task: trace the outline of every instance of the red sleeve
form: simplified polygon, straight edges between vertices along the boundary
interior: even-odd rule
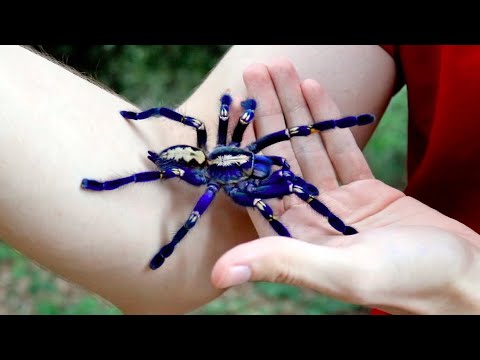
[[[396,62],[397,58],[398,50],[398,46],[396,45],[380,45],[384,51],[385,50]]]
[[[388,313],[378,309],[374,308],[370,310],[370,315],[392,315]]]

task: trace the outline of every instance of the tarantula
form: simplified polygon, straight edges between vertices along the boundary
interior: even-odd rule
[[[173,252],[176,246],[195,225],[214,199],[219,190],[223,188],[226,194],[232,198],[234,202],[242,206],[256,208],[280,236],[291,237],[289,232],[275,216],[270,206],[265,203],[263,199],[281,198],[293,194],[309,204],[316,212],[325,217],[333,228],[344,235],[350,235],[358,232],[352,227],[348,226],[315,197],[320,194],[318,189],[290,171],[289,165],[285,159],[279,156],[265,156],[257,154],[263,149],[269,146],[296,136],[307,136],[313,133],[332,129],[366,125],[374,122],[374,115],[365,114],[318,122],[310,125],[293,127],[264,136],[244,148],[240,147],[244,132],[254,118],[257,102],[253,99],[247,99],[241,103],[243,112],[232,134],[231,142],[227,144],[227,131],[232,97],[225,93],[220,100],[219,122],[217,144],[211,152],[207,150],[207,132],[204,124],[197,119],[183,115],[171,109],[163,107],[150,109],[139,113],[121,110],[120,114],[127,120],[143,120],[152,117],[164,117],[197,129],[197,147],[186,145],[178,145],[172,146],[158,153],[148,151],[148,158],[161,170],[142,172],[126,177],[103,182],[87,179],[82,180],[81,185],[83,189],[98,191],[111,190],[133,182],[146,182],[162,179],[179,178],[194,186],[206,185],[207,188],[196,204],[189,217],[170,242],[162,247],[151,260],[149,265],[152,270],[158,269]]]

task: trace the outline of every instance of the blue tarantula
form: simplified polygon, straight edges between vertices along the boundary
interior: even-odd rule
[[[141,120],[156,116],[164,117],[197,129],[197,147],[186,145],[175,145],[157,153],[148,150],[148,158],[161,170],[137,173],[130,176],[104,182],[93,180],[83,179],[81,184],[82,188],[95,191],[112,190],[124,185],[135,182],[146,182],[162,179],[179,178],[194,186],[206,185],[206,190],[195,206],[189,217],[170,242],[162,247],[150,262],[150,268],[154,270],[160,267],[173,252],[176,246],[194,226],[212,202],[221,187],[238,205],[259,209],[260,213],[280,236],[290,237],[290,233],[281,222],[277,220],[271,208],[262,199],[280,198],[293,194],[309,204],[317,212],[328,219],[329,224],[336,230],[345,235],[358,233],[353,227],[348,226],[315,197],[320,194],[318,189],[290,171],[287,161],[279,156],[262,156],[257,153],[269,146],[296,136],[307,136],[313,133],[338,128],[366,125],[374,121],[374,115],[365,114],[318,122],[311,125],[293,127],[264,136],[244,148],[239,148],[245,130],[254,118],[255,110],[257,105],[255,99],[247,99],[241,103],[243,112],[232,134],[231,142],[227,144],[227,132],[230,107],[232,100],[231,95],[225,94],[220,98],[220,106],[217,145],[211,152],[206,149],[207,133],[204,123],[194,118],[185,116],[165,107],[154,108],[138,113],[127,111],[119,112],[127,120]]]

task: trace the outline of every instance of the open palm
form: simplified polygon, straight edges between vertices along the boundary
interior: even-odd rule
[[[367,163],[352,134],[349,129],[337,129],[304,137],[295,137],[290,140],[273,145],[264,149],[263,154],[285,157],[293,172],[318,188],[320,192],[318,199],[348,225],[359,220],[359,207],[368,206],[369,213],[380,210],[396,199],[402,196],[402,193],[392,188],[385,189],[380,182],[375,181]],[[263,65],[253,65],[244,72],[244,79],[249,95],[258,100],[257,119],[244,137],[246,143],[265,135],[283,129],[341,117],[338,109],[317,83],[308,80],[301,83],[292,65],[285,61],[278,61],[269,68]],[[279,200],[273,199],[267,200],[278,219],[288,228],[293,237],[305,238],[338,233],[321,215],[313,211],[309,204],[293,194]],[[276,234],[266,221],[252,210],[252,218],[261,236]],[[344,186],[359,180],[371,180],[365,188]],[[369,193],[375,194],[373,204]],[[378,196],[379,190],[383,196]]]
[[[347,236],[340,234],[306,203],[294,196],[268,202],[281,222],[289,229],[294,239],[278,237],[263,218],[251,210],[250,214],[259,234],[263,238],[237,247],[225,254],[217,263],[212,274],[212,280],[219,288],[239,284],[239,277],[234,279],[230,270],[242,268],[242,281],[247,281],[245,267],[249,267],[247,279],[288,283],[307,287],[342,300],[367,306],[374,306],[393,313],[469,313],[480,309],[480,295],[476,291],[474,269],[480,267],[475,261],[480,248],[480,236],[469,228],[374,178],[364,157],[349,129],[336,129],[304,138],[300,137],[265,149],[265,154],[285,157],[295,173],[320,189],[318,199],[347,224],[355,228],[360,233]],[[279,61],[268,68],[262,65],[251,66],[245,73],[245,82],[250,95],[258,99],[258,120],[255,125],[256,137],[287,127],[340,117],[339,111],[335,104],[315,81],[307,80],[301,83],[292,65],[286,61]]]

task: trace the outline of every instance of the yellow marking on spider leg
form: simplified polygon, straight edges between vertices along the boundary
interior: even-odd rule
[[[309,128],[311,134],[314,133],[320,132],[321,131],[315,128],[314,129],[312,125],[311,125],[307,127]]]
[[[307,203],[309,203],[314,200],[314,197],[310,195],[308,199],[307,198]]]

